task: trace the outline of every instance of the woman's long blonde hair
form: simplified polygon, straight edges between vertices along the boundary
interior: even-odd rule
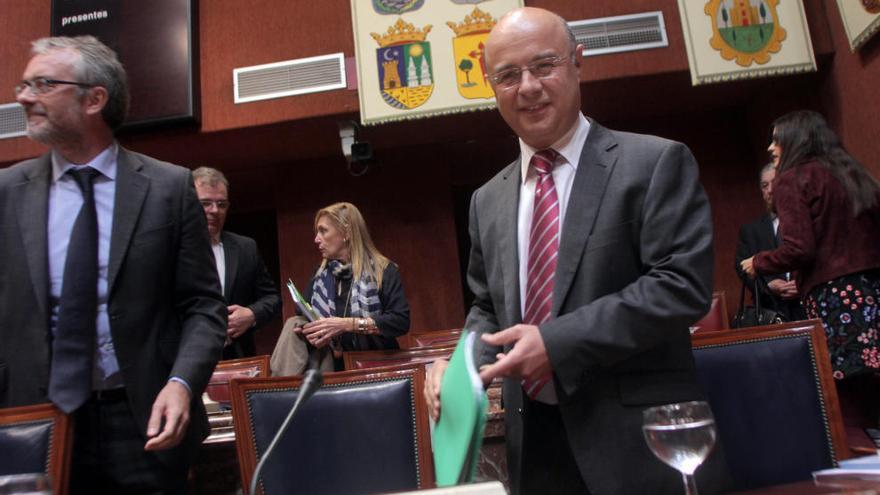
[[[316,214],[314,222],[315,231],[317,231],[317,225],[320,219],[325,216],[342,232],[348,243],[353,280],[357,281],[364,275],[374,279],[378,287],[381,288],[383,273],[390,262],[375,246],[372,241],[364,219],[356,206],[347,202],[339,202],[320,209]],[[318,273],[325,268],[328,260],[324,259],[319,268]],[[372,258],[372,264],[368,261]]]

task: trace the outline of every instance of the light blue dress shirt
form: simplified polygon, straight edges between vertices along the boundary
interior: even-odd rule
[[[49,190],[48,213],[48,243],[51,307],[51,325],[54,336],[58,317],[60,296],[62,292],[63,276],[69,241],[75,221],[83,202],[82,193],[74,178],[65,172],[71,169],[89,166],[101,173],[94,181],[94,194],[98,225],[98,273],[97,344],[93,377],[93,389],[115,388],[123,385],[110,331],[108,312],[108,276],[109,254],[115,198],[118,146],[114,143],[85,165],[75,165],[68,162],[58,153],[52,152],[52,176]]]

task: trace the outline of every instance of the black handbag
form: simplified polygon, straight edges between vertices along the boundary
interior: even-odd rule
[[[754,282],[754,294],[755,306],[745,306],[745,281],[742,285],[739,306],[738,310],[731,323],[731,328],[741,328],[759,326],[781,323],[785,322],[785,318],[781,314],[774,310],[767,308],[761,308],[760,299],[758,288],[757,277]]]

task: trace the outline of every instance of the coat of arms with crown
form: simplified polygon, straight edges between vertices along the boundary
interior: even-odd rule
[[[447,25],[453,30],[456,36],[452,39],[457,87],[460,95],[465,98],[472,99],[491,99],[494,95],[489,80],[489,72],[485,62],[485,42],[489,33],[496,23],[496,19],[489,14],[475,7],[473,11],[465,17],[463,21],[459,23],[448,21]]]
[[[372,38],[381,46],[376,50],[379,82],[383,100],[391,106],[400,109],[412,109],[420,106],[428,100],[433,92],[434,82],[430,43],[425,40],[432,27],[428,25],[420,29],[400,18],[394,25],[390,26],[385,34],[370,33]]]

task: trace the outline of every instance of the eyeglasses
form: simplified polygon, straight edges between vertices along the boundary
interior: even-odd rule
[[[50,92],[58,85],[72,85],[85,88],[91,88],[96,86],[93,84],[78,82],[50,79],[43,77],[38,77],[28,80],[24,80],[19,84],[15,86],[14,91],[15,95],[18,96],[26,90],[24,89],[29,89],[33,95],[42,95]]]
[[[209,209],[212,205],[216,206],[218,210],[225,210],[229,208],[230,204],[229,200],[200,200],[200,203],[204,209]]]
[[[495,85],[506,89],[514,87],[520,84],[523,72],[528,71],[535,77],[542,79],[550,77],[553,73],[555,68],[562,65],[571,60],[574,52],[567,56],[561,57],[548,57],[535,61],[524,67],[515,67],[502,70],[490,76]]]

